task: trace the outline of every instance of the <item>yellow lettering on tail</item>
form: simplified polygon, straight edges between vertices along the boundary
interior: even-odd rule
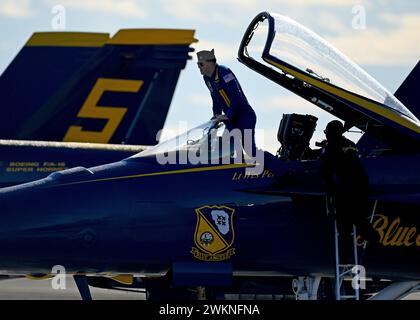
[[[108,143],[122,120],[128,108],[120,107],[114,107],[98,106],[97,104],[101,97],[105,91],[126,92],[138,92],[143,84],[143,81],[139,80],[129,80],[117,79],[99,78],[79,111],[77,117],[82,118],[104,119],[108,120],[102,131],[84,131],[81,126],[70,126],[63,140],[67,142],[83,142]]]

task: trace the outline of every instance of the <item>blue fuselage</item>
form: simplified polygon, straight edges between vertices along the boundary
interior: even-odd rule
[[[166,271],[176,262],[201,262],[200,257],[191,252],[199,250],[206,251],[205,243],[194,236],[200,231],[199,208],[223,206],[232,210],[231,238],[225,238],[221,251],[234,249],[228,257],[207,252],[207,256],[219,257],[213,263],[229,263],[236,273],[270,271],[285,275],[298,275],[314,273],[333,275],[334,269],[333,221],[326,216],[325,197],[317,160],[297,163],[279,161],[273,168],[267,168],[259,175],[246,175],[246,167],[240,164],[208,165],[159,165],[154,158],[143,157],[126,160],[93,168],[56,173],[42,180],[0,190],[1,223],[0,228],[0,270],[13,270],[17,272],[49,272],[54,265],[64,265],[69,272],[82,271],[86,272],[153,273]],[[420,175],[416,171],[417,164],[413,156],[391,156],[366,159],[373,194],[370,198],[378,200],[375,228],[382,238],[377,245],[381,256],[365,259],[368,274],[418,279],[420,236],[420,226],[417,212]],[[277,178],[290,170],[297,177],[298,185],[289,190],[278,190],[273,185]],[[411,198],[411,203],[402,207],[397,203]]]

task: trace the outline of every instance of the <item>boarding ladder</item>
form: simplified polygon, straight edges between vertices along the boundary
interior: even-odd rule
[[[337,225],[336,213],[335,198],[331,196],[327,196],[326,200],[327,208],[327,212],[328,216],[332,216],[334,220],[334,230],[335,252],[335,294],[336,300],[351,299],[358,300],[360,299],[359,290],[359,265],[357,245],[357,238],[356,227],[357,226],[353,225],[351,234],[352,238],[353,246],[353,255],[354,257],[353,264],[344,264],[340,262],[340,255],[339,248],[340,236]],[[351,279],[352,283],[352,287],[355,293],[351,295],[345,295],[341,294],[341,288],[343,284],[343,279]]]

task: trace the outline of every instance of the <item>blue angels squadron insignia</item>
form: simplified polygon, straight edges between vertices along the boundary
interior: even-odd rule
[[[191,252],[197,259],[205,261],[221,261],[229,259],[233,255],[235,254],[235,248],[231,248],[234,242],[234,233],[233,216],[235,209],[225,206],[205,206],[195,209],[197,217],[197,223],[194,237],[194,241],[196,246],[192,248]]]

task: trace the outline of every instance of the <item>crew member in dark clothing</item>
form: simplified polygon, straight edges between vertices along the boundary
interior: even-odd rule
[[[248,102],[246,97],[234,73],[227,67],[217,64],[213,48],[210,52],[205,50],[197,52],[198,66],[211,95],[213,103],[213,119],[219,121],[224,121],[229,131],[236,128],[240,130],[242,134],[242,142],[245,152],[251,157],[255,157],[256,153],[255,135],[256,115],[254,111]],[[246,128],[251,135],[251,150],[247,150],[249,143],[244,143]]]
[[[348,238],[352,231],[353,224],[356,225],[356,229],[357,233],[362,235],[363,240],[374,241],[374,232],[369,221],[368,190],[368,177],[364,168],[358,156],[358,152],[355,144],[343,136],[344,128],[339,120],[329,122],[324,132],[326,136],[326,143],[321,152],[321,172],[325,180],[327,189],[327,195],[335,200],[336,218],[339,231],[343,238]]]

